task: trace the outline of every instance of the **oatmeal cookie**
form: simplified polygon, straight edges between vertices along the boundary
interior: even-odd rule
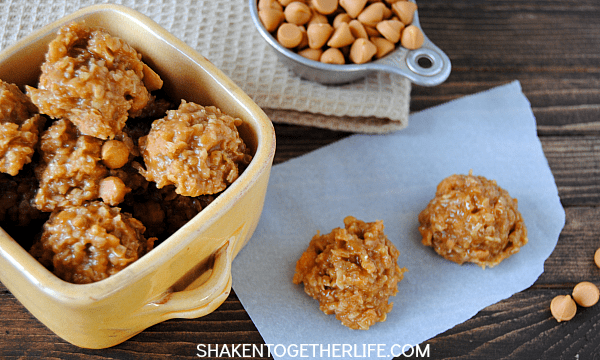
[[[22,169],[24,165],[30,163],[34,154],[40,131],[45,122],[44,118],[38,114],[37,108],[35,106],[26,95],[22,93],[16,85],[4,82],[0,79],[0,172],[6,173],[15,176]]]
[[[297,262],[293,283],[297,284],[304,283],[304,289],[307,294],[319,301],[320,309],[326,314],[335,314],[337,319],[350,328],[367,330],[373,323],[385,321],[388,313],[392,310],[393,303],[388,303],[389,297],[397,293],[397,285],[403,278],[406,268],[400,268],[397,264],[399,252],[383,232],[384,228],[382,221],[366,223],[348,215],[344,220],[345,228],[337,228],[324,235],[318,234],[313,237],[308,248]]]
[[[72,121],[82,134],[104,139],[112,139],[121,131],[129,117],[135,117],[141,115],[144,108],[151,100],[150,90],[161,88],[163,83],[160,77],[141,61],[141,55],[126,42],[109,34],[101,28],[90,28],[81,23],[72,23],[62,27],[54,40],[50,43],[37,88],[27,87],[27,91],[33,102],[42,113],[58,119],[63,118]]]
[[[68,206],[82,205],[86,201],[90,201],[99,198],[99,184],[109,171],[102,163],[101,158],[102,140],[89,136],[80,134],[75,126],[68,120],[62,119],[54,122],[47,130],[42,133],[40,144],[41,159],[35,170],[40,184],[35,199],[35,203],[39,210],[50,212]]]
[[[177,194],[194,197],[201,195],[214,194],[223,190],[237,178],[240,171],[239,166],[248,164],[251,158],[236,128],[241,124],[240,120],[224,114],[214,106],[205,107],[191,102],[182,101],[178,109],[167,111],[167,116],[154,121],[148,135],[139,139],[139,143],[146,169],[140,168],[140,172],[149,181],[154,181],[159,188],[169,185],[175,185]]]
[[[121,212],[119,208],[111,207],[101,202],[91,202],[80,206],[68,207],[62,210],[53,212],[49,219],[44,225],[40,239],[32,246],[30,253],[44,265],[60,278],[66,281],[79,284],[89,283],[99,281],[117,273],[141,257],[153,248],[154,238],[146,239],[143,234],[145,229],[142,223],[134,218],[130,214]]]
[[[471,262],[479,265],[484,268],[496,266],[503,260],[516,253],[528,242],[526,227],[518,207],[517,199],[511,198],[508,192],[497,185],[496,180],[489,180],[481,176],[473,176],[471,171],[468,175],[452,175],[441,181],[437,188],[436,195],[419,215],[419,230],[422,236],[422,243],[433,248],[442,257],[460,264]]]

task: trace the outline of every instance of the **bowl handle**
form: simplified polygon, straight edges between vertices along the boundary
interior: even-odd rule
[[[232,266],[234,244],[228,239],[214,254],[214,261],[211,269],[206,270],[203,274],[186,287],[186,289],[179,291],[168,292],[159,299],[149,303],[139,310],[147,315],[153,314],[160,317],[162,321],[173,318],[196,318],[204,316],[214,311],[226,300],[230,293],[232,285],[231,265]],[[196,287],[195,284],[201,284]]]

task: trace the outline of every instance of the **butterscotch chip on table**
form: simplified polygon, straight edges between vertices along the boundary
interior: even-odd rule
[[[99,281],[117,273],[141,257],[153,248],[154,238],[146,239],[143,234],[145,230],[144,225],[129,214],[121,212],[119,208],[110,207],[100,201],[87,203],[81,206],[68,207],[60,211],[53,212],[49,219],[44,225],[40,239],[30,248],[30,253],[46,267],[61,279],[73,283],[81,284]]]
[[[385,321],[388,313],[392,310],[393,303],[388,303],[389,297],[397,294],[397,285],[403,278],[406,268],[400,268],[397,264],[399,252],[384,233],[384,226],[382,221],[366,223],[351,216],[344,218],[345,228],[334,228],[329,234],[322,235],[318,233],[313,237],[307,249],[297,261],[293,284],[304,284],[304,291],[310,296],[319,301],[319,307],[326,315],[335,314],[336,318],[349,328],[366,330],[375,323]]]
[[[570,295],[557,295],[551,302],[550,307],[551,313],[558,322],[567,321],[571,320],[575,316],[577,311],[577,307],[575,302]]]
[[[419,230],[422,236],[422,243],[433,248],[442,257],[460,264],[471,262],[479,265],[484,268],[495,266],[508,257],[516,253],[528,242],[526,226],[518,209],[518,200],[512,198],[507,191],[498,186],[495,180],[489,180],[481,176],[474,176],[471,171],[468,175],[452,175],[441,181],[437,188],[436,195],[419,215]]]
[[[4,82],[0,79],[0,172],[13,176],[17,175],[24,165],[30,163],[35,152],[35,148],[39,139],[39,134],[46,120],[38,114],[38,110],[26,95],[22,93],[16,85]]]
[[[177,110],[169,110],[164,118],[155,120],[148,135],[140,138],[139,143],[146,169],[139,167],[140,173],[149,181],[155,181],[158,188],[174,184],[177,193],[186,196],[195,196],[215,194],[222,191],[238,177],[241,166],[247,165],[252,159],[236,127],[242,124],[241,120],[222,113],[220,109],[213,106],[206,107],[183,101]]]
[[[72,23],[61,27],[55,39],[50,42],[37,88],[27,86],[27,93],[42,113],[56,119],[67,119],[73,122],[82,134],[104,139],[112,139],[121,131],[129,117],[138,117],[151,98],[148,88],[155,90],[163,86],[160,77],[141,61],[141,54],[119,38],[113,37],[101,28],[91,28],[79,23]]]
[[[583,307],[590,307],[594,305],[599,301],[600,297],[600,291],[596,285],[588,281],[584,281],[577,284],[574,288],[572,294],[573,298],[577,304]]]

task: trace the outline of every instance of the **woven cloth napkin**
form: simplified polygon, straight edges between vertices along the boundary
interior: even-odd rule
[[[356,134],[308,154],[273,166],[262,217],[252,238],[233,262],[233,288],[276,359],[298,358],[301,350],[310,359],[359,357],[373,359],[391,358],[404,352],[409,357],[418,357],[410,346],[421,345],[420,352],[426,351],[424,341],[469,319],[482,309],[531,286],[544,270],[544,262],[554,249],[565,220],[556,185],[537,135],[535,118],[518,81],[410,115],[411,125],[404,130],[384,135]],[[394,305],[385,322],[375,324],[367,331],[346,329],[333,315],[326,315],[319,310],[318,302],[304,293],[303,286],[292,283],[296,263],[317,231],[326,234],[336,227],[344,227],[343,218],[349,215],[368,222],[382,219],[387,236],[401,252],[397,264],[408,269],[398,287],[399,293],[390,299]],[[473,264],[460,265],[444,259],[420,242],[418,215],[435,195],[437,183],[451,174],[466,174],[472,169],[474,174],[495,180],[515,198],[528,230],[529,242],[518,252],[494,267],[483,269]],[[428,355],[436,358],[435,349],[431,348]]]
[[[381,133],[401,129],[407,126],[408,120],[411,84],[405,77],[385,73],[376,73],[358,82],[341,86],[327,86],[300,79],[279,63],[274,52],[255,29],[249,12],[247,0],[166,0],[162,1],[142,0],[126,0],[110,2],[127,6],[149,17],[211,61],[244,90],[269,116],[273,122],[298,124],[344,131]],[[0,0],[0,51],[34,30],[86,6],[108,2],[89,0],[42,0],[38,1],[18,0]]]

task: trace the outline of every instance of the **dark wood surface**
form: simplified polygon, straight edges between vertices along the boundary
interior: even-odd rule
[[[596,0],[515,0],[493,1],[471,0],[420,0],[419,4],[422,27],[431,40],[446,52],[452,60],[452,73],[445,83],[433,88],[413,86],[410,110],[417,111],[518,79],[536,115],[539,136],[558,187],[561,200],[566,212],[566,224],[554,251],[545,264],[545,271],[533,286],[483,310],[469,320],[423,343],[421,347],[429,346],[431,359],[600,359],[600,305],[580,310],[573,321],[558,323],[550,316],[549,305],[553,296],[569,293],[575,284],[585,280],[600,285],[600,270],[593,264],[593,254],[600,244],[600,2]],[[219,309],[204,318],[191,320],[170,320],[152,327],[124,343],[110,349],[98,350],[81,349],[62,341],[39,322],[0,284],[0,358],[15,359],[36,357],[68,359],[137,359],[196,358],[196,344],[262,344],[263,340],[234,292]],[[282,162],[346,137],[346,133],[294,126],[275,125],[278,144],[275,163]]]

